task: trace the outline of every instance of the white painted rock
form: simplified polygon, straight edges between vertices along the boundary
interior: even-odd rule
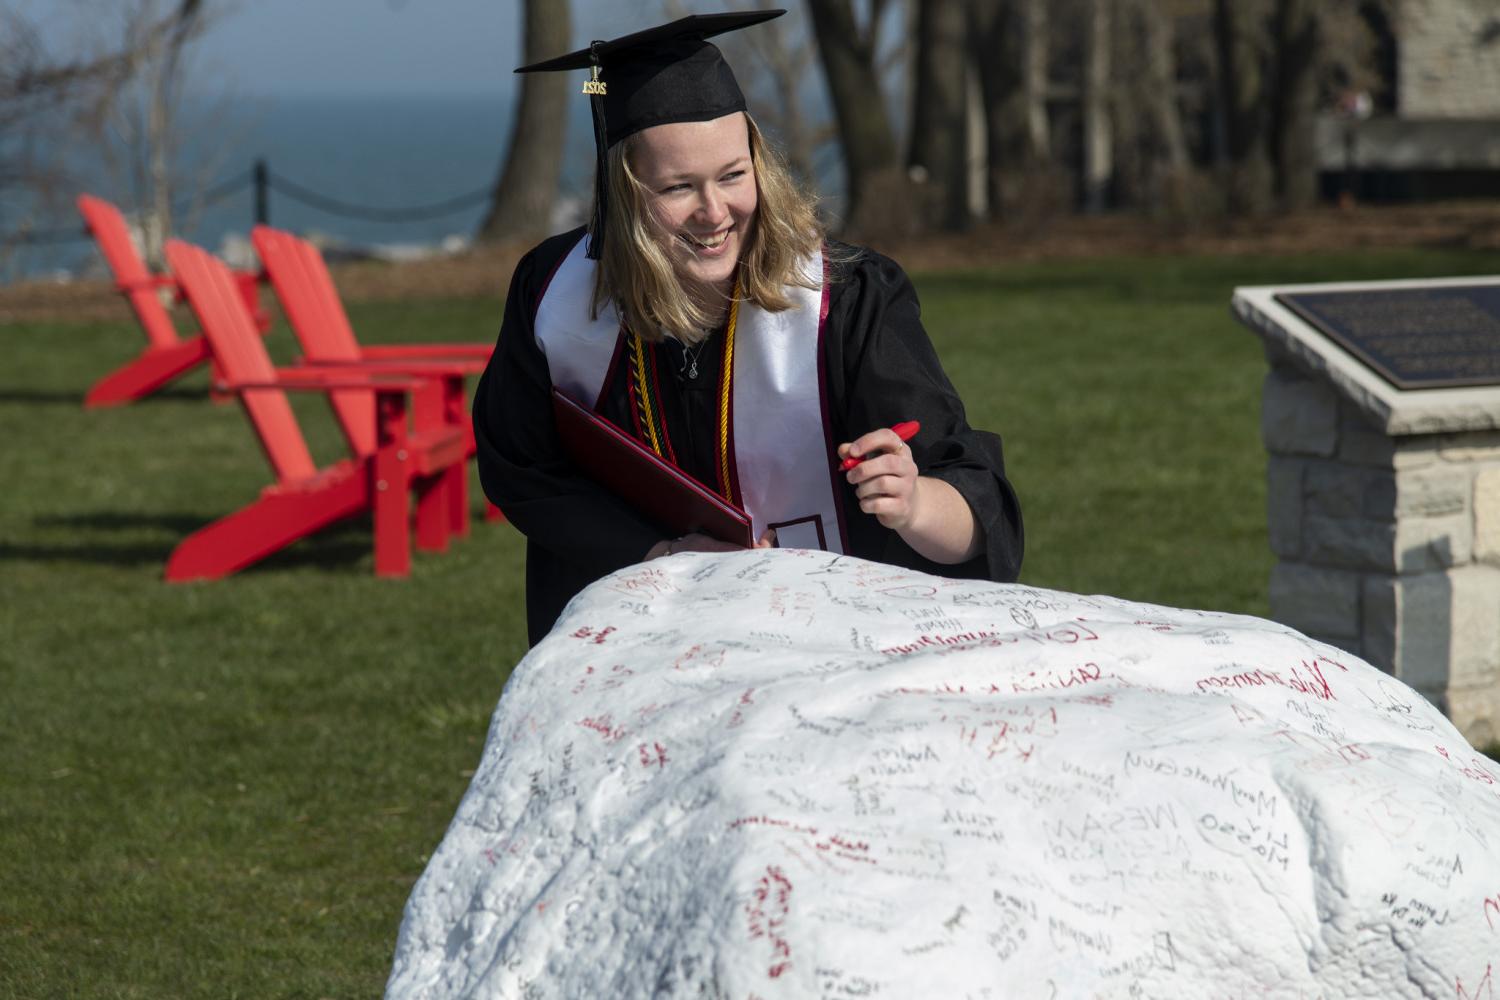
[[[551,635],[518,666],[498,707],[474,781],[406,906],[388,997],[1062,998],[1089,997],[1489,997],[1500,968],[1500,768],[1478,755],[1422,697],[1362,661],[1268,621],[1005,585],[941,579],[820,552],[791,551],[678,556],[621,571],[580,594]]]

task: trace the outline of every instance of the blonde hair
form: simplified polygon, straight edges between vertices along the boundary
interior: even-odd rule
[[[592,315],[613,301],[626,328],[653,342],[668,334],[690,344],[702,338],[715,320],[685,289],[653,220],[648,200],[650,192],[630,167],[631,152],[639,145],[639,132],[611,146],[607,154],[608,203],[603,243],[596,273]],[[795,302],[786,292],[786,286],[817,287],[818,277],[803,274],[803,263],[822,246],[824,234],[815,212],[815,200],[803,191],[747,112],[745,116],[758,199],[755,222],[737,268],[740,299],[771,313],[794,308]]]

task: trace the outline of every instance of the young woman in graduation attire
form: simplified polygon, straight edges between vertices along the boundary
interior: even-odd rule
[[[1004,475],[1000,439],[971,427],[921,324],[917,296],[899,265],[877,253],[824,240],[809,198],[801,192],[745,111],[745,99],[719,50],[705,39],[783,14],[783,11],[693,16],[517,71],[587,70],[599,157],[594,214],[590,226],[547,239],[517,264],[497,346],[473,402],[479,469],[486,494],[527,537],[527,625],[533,645],[546,635],[569,599],[589,583],[626,565],[683,552],[739,548],[701,534],[671,537],[645,515],[586,476],[563,449],[551,411],[555,386],[749,514],[757,546],[818,548],[953,577],[1015,580],[1023,553],[1019,503]],[[921,423],[909,444],[890,428],[907,420]],[[866,458],[848,472],[838,467],[849,456]]]

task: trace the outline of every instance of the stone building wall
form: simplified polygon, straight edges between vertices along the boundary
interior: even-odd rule
[[[1401,0],[1397,32],[1397,114],[1406,118],[1477,118],[1500,117],[1500,5],[1491,0]]]
[[[1278,559],[1269,587],[1272,617],[1386,669],[1428,697],[1464,728],[1463,720],[1500,718],[1500,430],[1388,437],[1324,379],[1307,374],[1275,346],[1267,344],[1271,367],[1264,386],[1262,429],[1268,456],[1268,520],[1271,545]],[[1487,722],[1464,734],[1479,746],[1497,737]]]

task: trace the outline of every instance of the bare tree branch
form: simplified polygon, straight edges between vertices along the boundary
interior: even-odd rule
[[[7,141],[0,149],[0,205],[20,209],[23,217],[0,220],[0,233],[22,229],[39,214],[58,207],[60,191],[69,186],[68,156],[76,146],[87,144],[91,160],[112,162],[130,177],[139,203],[152,203],[161,233],[170,225],[172,171],[177,135],[176,118],[185,49],[207,28],[211,18],[201,0],[136,0],[125,8],[101,2],[84,13],[117,26],[110,44],[97,46],[75,36],[70,53],[58,54],[43,44],[39,25],[10,5],[0,11],[0,128]],[[118,155],[118,144],[143,143],[141,156]]]

